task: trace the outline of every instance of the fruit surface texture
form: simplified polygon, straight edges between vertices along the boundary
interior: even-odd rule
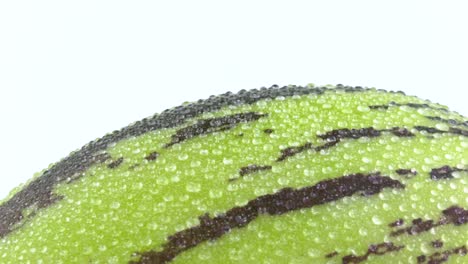
[[[389,92],[376,89],[338,85],[321,87],[277,86],[215,96],[167,110],[104,136],[86,145],[37,175],[28,182],[12,191],[0,204],[0,263],[356,263],[468,263],[468,119],[444,106],[398,92]]]

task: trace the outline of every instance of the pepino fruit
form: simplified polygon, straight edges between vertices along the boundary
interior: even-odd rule
[[[273,87],[214,96],[165,111],[116,131],[88,144],[42,172],[0,202],[0,263],[373,263],[468,263],[468,119],[446,107],[397,92],[338,85],[323,87]]]

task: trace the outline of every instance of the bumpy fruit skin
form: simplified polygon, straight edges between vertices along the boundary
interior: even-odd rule
[[[468,119],[442,106],[397,92],[338,85],[318,88],[290,86],[229,93],[164,111],[90,143],[49,168],[12,193],[0,203],[0,263],[468,263],[468,177],[467,172],[468,150]]]

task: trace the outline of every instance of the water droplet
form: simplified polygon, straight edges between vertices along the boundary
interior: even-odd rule
[[[138,182],[134,183],[133,187],[135,188],[133,189],[141,190],[144,186],[143,182]]]
[[[176,170],[177,168],[178,167],[174,164],[169,164],[165,166],[164,169],[164,170],[168,172],[172,172]]]
[[[316,249],[309,249],[307,252],[307,254],[311,257],[318,257],[320,255],[320,251]]]
[[[280,185],[284,186],[289,184],[289,179],[285,177],[279,177],[277,181]]]
[[[420,196],[416,194],[412,194],[411,193],[410,198],[412,201],[416,201],[420,200]]]
[[[156,183],[159,185],[167,185],[169,182],[167,178],[161,175],[161,177],[160,175],[157,179],[156,177]]]
[[[102,200],[98,199],[91,199],[91,203],[94,205],[101,205],[102,204]]]
[[[187,160],[188,159],[188,155],[186,153],[182,153],[178,155],[178,159],[181,160]]]
[[[201,189],[201,185],[199,183],[189,182],[186,186],[186,190],[189,192],[199,192]]]
[[[280,221],[276,221],[274,224],[274,228],[279,231],[283,231],[286,227],[284,223]]]
[[[360,228],[359,230],[359,234],[362,236],[367,236],[368,232],[367,229],[363,228]]]
[[[253,139],[251,140],[253,141],[251,141],[253,145],[258,145],[262,144],[262,140],[255,138]]]
[[[88,255],[92,254],[93,252],[93,251],[92,247],[86,246],[88,247],[84,247],[83,250],[83,254]],[[45,253],[44,251],[43,253]]]
[[[278,250],[275,250],[275,255],[278,256],[284,256],[284,251],[280,249],[276,249]]]
[[[458,204],[459,203],[458,198],[459,197],[457,197],[453,195],[449,197],[450,202],[454,204]]]
[[[175,182],[173,183],[178,182],[180,181],[180,179],[179,175],[175,174],[176,175],[172,175],[171,178],[171,182]]]
[[[115,201],[110,204],[110,208],[114,209],[118,209],[120,207],[120,203]]]
[[[381,225],[383,223],[381,219],[380,220],[379,216],[373,216],[372,218],[372,222],[377,225]]]
[[[201,164],[202,163],[198,160],[193,160],[190,165],[192,168],[199,167]]]
[[[189,200],[190,196],[186,194],[185,195],[179,196],[179,201],[185,201]]]
[[[219,198],[223,196],[223,191],[219,189],[211,189],[209,192],[210,199],[211,198]]]
[[[361,112],[369,112],[370,110],[370,108],[368,106],[364,105],[359,105],[357,108],[358,111]]]
[[[436,124],[435,126],[437,129],[446,131],[449,130],[449,126],[447,124],[441,123]]]
[[[157,230],[158,226],[158,224],[154,222],[152,222],[148,224],[147,227],[149,230]]]
[[[201,260],[204,260],[205,261],[210,259],[211,257],[211,252],[209,250],[205,250],[203,251],[198,254],[198,258]]]
[[[382,206],[382,207],[385,211],[389,211],[390,209],[390,205],[387,204],[389,203],[384,203]]]
[[[174,196],[172,195],[166,195],[163,197],[164,201],[169,202],[173,200],[174,198]]]
[[[304,169],[303,173],[304,173],[305,176],[314,176],[315,172],[314,170]]]
[[[151,245],[153,241],[152,240],[151,238],[146,238],[148,239],[144,239],[143,242],[144,245],[147,246]]]
[[[265,151],[269,151],[273,150],[273,145],[269,144],[264,144],[263,147],[264,152]]]

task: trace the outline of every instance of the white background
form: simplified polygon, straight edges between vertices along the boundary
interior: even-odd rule
[[[0,199],[6,196],[9,190],[88,142],[145,117],[185,102],[205,98],[213,94],[272,85],[339,84],[367,86],[400,91],[444,104],[467,116],[468,64],[467,1],[251,1],[41,1],[1,0],[0,7]]]

